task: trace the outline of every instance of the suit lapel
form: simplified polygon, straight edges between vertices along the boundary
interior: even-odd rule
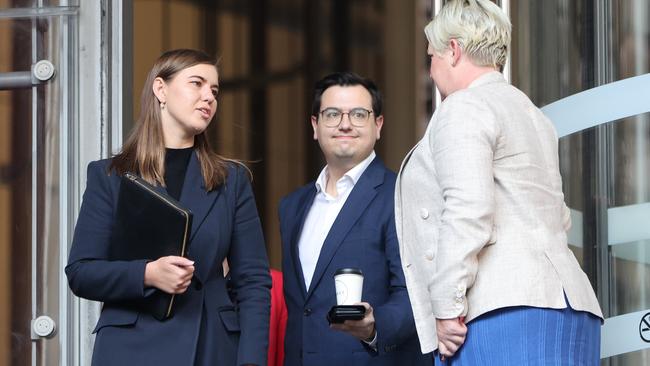
[[[307,215],[316,195],[316,188],[312,185],[300,198],[297,204],[296,219],[290,238],[291,253],[293,264],[303,297],[306,298],[307,292],[304,276],[300,260],[298,249],[298,244],[304,223]]]
[[[336,252],[350,230],[365,211],[367,207],[377,194],[376,187],[383,183],[384,175],[384,169],[383,165],[379,159],[375,158],[362,175],[353,188],[344,205],[334,222],[323,244],[307,295],[307,299],[311,296],[320,281]]]
[[[180,198],[180,202],[193,213],[188,258],[199,259],[195,264],[197,277],[202,281],[206,279],[212,266],[218,247],[215,243],[208,243],[208,245],[199,245],[199,242],[193,243],[199,229],[205,221],[207,216],[215,205],[217,199],[221,192],[222,186],[210,192],[206,191],[197,155],[194,151],[189,161],[184,181]],[[213,225],[215,230],[219,230],[219,225]]]

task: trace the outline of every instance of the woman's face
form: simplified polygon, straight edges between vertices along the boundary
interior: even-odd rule
[[[154,82],[154,92],[160,101],[165,103],[161,110],[162,124],[166,147],[188,147],[193,145],[195,135],[199,134],[206,129],[217,110],[218,74],[216,66],[207,64],[198,64],[182,70],[166,82],[158,77]]]

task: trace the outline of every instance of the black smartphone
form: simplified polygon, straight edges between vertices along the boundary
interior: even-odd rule
[[[365,315],[366,308],[362,305],[336,305],[331,308],[327,315],[327,319],[330,324],[335,323],[342,323],[346,320],[361,320]]]

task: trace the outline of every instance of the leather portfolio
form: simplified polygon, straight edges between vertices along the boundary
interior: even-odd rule
[[[126,173],[121,178],[117,207],[111,241],[109,249],[109,259],[114,260],[139,260],[144,259],[153,261],[164,256],[185,256],[187,252],[192,222],[192,213],[169,195],[156,189],[137,175],[130,173]],[[147,294],[141,304],[141,309],[150,313],[157,319],[163,320],[171,316],[174,299],[174,295],[155,289],[152,294]]]

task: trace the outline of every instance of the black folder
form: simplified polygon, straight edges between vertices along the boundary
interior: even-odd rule
[[[187,252],[192,222],[192,213],[172,197],[157,190],[137,175],[130,173],[125,173],[121,179],[118,201],[111,241],[109,248],[109,259],[114,260],[134,260],[147,259],[152,261],[164,256],[185,256]],[[171,316],[174,295],[156,289],[153,294],[148,295],[139,305],[141,309],[150,313],[158,320],[163,320]]]

